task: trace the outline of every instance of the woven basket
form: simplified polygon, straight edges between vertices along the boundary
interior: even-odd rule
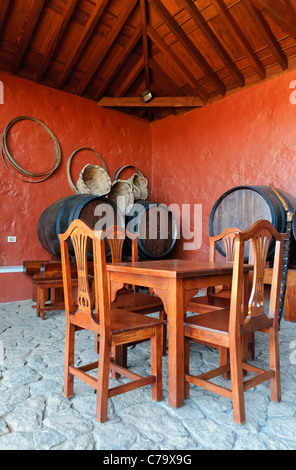
[[[108,174],[108,169],[104,160],[96,151],[91,148],[83,147],[75,150],[69,158],[67,164],[67,176],[69,185],[73,192],[77,194],[90,194],[98,196],[103,196],[108,194],[111,188],[111,180]],[[85,150],[90,151],[94,153],[98,157],[102,164],[103,168],[96,165],[89,164],[84,167],[80,174],[79,178],[77,182],[77,187],[72,181],[70,173],[70,168],[73,157],[79,152]]]
[[[134,169],[138,172],[134,174],[127,180],[131,183],[134,197],[134,200],[146,200],[148,197],[148,181],[141,171],[136,167],[131,165],[126,165],[116,170],[113,175],[113,179],[114,181],[118,180],[120,173],[127,168],[132,168]]]
[[[110,191],[111,187],[111,180],[109,176],[104,169],[96,165],[87,164],[81,172],[76,186],[79,194],[90,194],[94,195],[101,196],[107,195]]]
[[[110,192],[108,195],[108,199],[115,203],[122,213],[124,215],[128,215],[131,210],[133,206],[134,202],[133,188],[130,181],[120,180],[116,180],[112,184]]]

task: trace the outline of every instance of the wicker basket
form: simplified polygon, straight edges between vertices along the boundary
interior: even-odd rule
[[[81,172],[76,186],[79,194],[90,194],[99,196],[103,196],[107,195],[110,191],[111,187],[111,180],[109,176],[104,169],[96,165],[87,164]]]
[[[116,170],[113,175],[113,179],[114,181],[118,180],[120,173],[127,168],[131,168],[135,169],[137,173],[133,174],[128,180],[131,184],[134,197],[134,200],[146,200],[148,197],[148,181],[141,171],[136,167],[132,165],[126,165]]]
[[[117,180],[113,182],[110,193],[108,195],[108,199],[115,203],[122,213],[124,215],[128,215],[131,210],[133,206],[134,202],[133,188],[130,181],[121,180]]]
[[[73,192],[77,194],[91,194],[97,196],[103,196],[108,194],[111,188],[111,180],[108,174],[108,169],[103,159],[96,151],[91,148],[83,147],[75,150],[69,158],[67,164],[67,176],[69,185]],[[73,157],[79,152],[85,150],[93,152],[99,159],[102,164],[102,168],[96,165],[87,164],[83,169],[80,174],[79,178],[77,182],[77,186],[73,183],[70,172],[70,168]]]

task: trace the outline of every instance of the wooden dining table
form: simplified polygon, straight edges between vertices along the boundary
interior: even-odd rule
[[[122,288],[124,284],[128,284],[152,288],[155,294],[162,300],[165,311],[168,316],[168,355],[169,403],[172,407],[178,408],[184,404],[184,317],[190,299],[196,295],[200,289],[220,285],[229,285],[232,281],[232,274],[233,264],[192,260],[185,260],[172,259],[168,260],[158,260],[116,263],[106,265],[109,276],[111,301],[115,301],[118,290]],[[253,268],[247,264],[244,269],[246,274]]]

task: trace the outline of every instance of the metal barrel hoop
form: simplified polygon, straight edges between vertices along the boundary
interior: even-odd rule
[[[39,183],[49,178],[59,166],[61,161],[61,151],[59,143],[56,137],[53,133],[48,126],[38,119],[30,116],[19,116],[11,121],[6,127],[2,135],[1,148],[1,155],[6,168],[13,176],[24,182],[29,183]],[[30,120],[39,124],[47,131],[53,140],[55,146],[56,154],[56,160],[54,166],[50,169],[46,171],[38,173],[34,173],[26,170],[19,165],[10,154],[7,144],[7,136],[12,126],[22,120]],[[9,167],[6,160],[8,160],[13,168],[18,172],[25,176],[29,178],[42,178],[37,181],[29,181],[14,174]]]

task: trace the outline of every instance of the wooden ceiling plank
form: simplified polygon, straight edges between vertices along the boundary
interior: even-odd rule
[[[58,88],[63,88],[71,72],[83,49],[91,35],[99,20],[104,10],[107,5],[109,0],[99,0],[96,5],[93,9],[91,14],[86,24],[81,33],[77,38],[76,47],[73,47],[70,55],[65,65],[64,70],[58,82]]]
[[[143,48],[144,54],[145,74],[146,88],[150,90],[151,83],[150,85],[150,80],[149,59],[149,49],[148,45],[147,28],[147,15],[146,4],[146,0],[140,0],[141,17],[142,23],[142,34]]]
[[[105,41],[103,49],[94,65],[90,67],[84,77],[81,81],[77,91],[78,95],[82,95],[85,90],[99,68],[103,60],[107,54],[126,22],[138,1],[139,0],[131,0],[127,2],[115,24]]]
[[[261,79],[266,79],[266,71],[264,67],[253,50],[248,40],[236,22],[228,9],[225,4],[223,0],[212,0],[212,2],[215,6],[223,19],[231,29],[233,33],[237,39],[240,43],[251,63],[252,63],[255,68]]]
[[[19,50],[13,64],[12,73],[17,74],[19,69],[27,50],[30,41],[45,3],[45,0],[35,0],[33,5],[29,12],[27,12],[27,16],[24,21],[24,26],[22,31],[18,37],[17,36],[17,41],[19,45]]]
[[[257,26],[263,36],[267,42],[269,46],[280,65],[283,71],[288,69],[288,61],[286,56],[282,50],[279,44],[270,28],[270,27],[261,12],[252,4],[250,0],[242,0],[242,2],[246,7],[251,15],[253,20]]]
[[[157,31],[153,29],[150,25],[147,25],[147,32],[150,38],[164,54],[166,54],[171,61],[176,65],[178,69],[184,77],[190,83],[192,87],[200,97],[203,101],[207,101],[208,97],[206,93],[200,85],[192,73],[179,58],[160,36]]]
[[[123,81],[120,87],[116,93],[116,97],[121,97],[126,93],[133,83],[137,78],[144,68],[144,58],[140,57],[136,64],[132,67],[127,75]]]
[[[241,87],[244,87],[245,83],[244,77],[235,64],[228,53],[215,34],[194,3],[188,0],[176,0],[182,9],[182,7],[186,8],[188,12],[209,42],[213,48],[217,53]]]
[[[179,92],[180,96],[186,96],[182,89],[180,89],[173,79],[164,69],[161,64],[159,64],[154,58],[150,58],[150,65],[152,70],[156,75],[161,77],[161,83],[166,84],[164,85],[168,86],[175,91],[170,93],[171,95],[172,93],[176,96]],[[161,95],[165,95],[168,93],[161,93]]]
[[[134,33],[125,47],[122,54],[114,64],[113,68],[110,72],[107,77],[105,77],[103,82],[100,87],[97,91],[95,96],[95,100],[99,100],[114,78],[124,64],[131,53],[139,41],[142,34],[142,26],[143,25],[139,24]]]
[[[288,34],[296,40],[296,13],[289,0],[285,0],[285,5],[284,9],[281,2],[274,0],[251,0],[251,3],[259,10],[264,14],[270,18],[273,22],[279,26]]]
[[[221,94],[225,95],[226,91],[226,87],[193,43],[176,21],[171,15],[164,5],[158,0],[148,0],[151,6],[158,14],[162,19],[170,28],[174,34],[186,49],[197,64],[218,89]]]
[[[98,103],[99,106],[106,107],[145,107],[149,108],[166,107],[200,107],[204,106],[204,102],[198,97],[180,96],[182,97],[155,97],[150,102],[144,103],[141,97],[105,97],[101,99]]]
[[[65,7],[64,11],[59,20],[55,26],[56,28],[57,34],[54,34],[50,41],[44,54],[44,57],[38,70],[36,76],[36,81],[41,82],[44,75],[47,69],[57,47],[65,31],[79,0],[69,0]]]

